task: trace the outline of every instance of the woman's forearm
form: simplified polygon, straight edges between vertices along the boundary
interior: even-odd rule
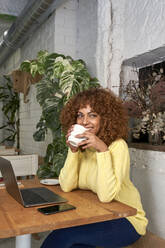
[[[76,188],[77,188],[78,184],[78,171],[79,165],[78,152],[76,153],[72,153],[69,149],[68,155],[63,168],[62,168],[60,173],[59,178],[60,185],[63,191],[68,192]]]

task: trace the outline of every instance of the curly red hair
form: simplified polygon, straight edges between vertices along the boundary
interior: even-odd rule
[[[117,139],[121,138],[126,139],[128,132],[128,120],[127,115],[122,102],[119,97],[115,96],[113,92],[108,89],[98,88],[92,88],[79,93],[68,101],[62,110],[60,117],[60,119],[63,131],[66,132],[72,125],[76,123],[77,118],[77,114],[80,108],[86,107],[89,104],[93,111],[100,115],[101,118],[100,123],[101,127],[97,135],[100,139],[104,141],[108,146]]]

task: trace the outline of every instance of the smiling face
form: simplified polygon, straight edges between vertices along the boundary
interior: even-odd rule
[[[81,125],[88,129],[89,129],[90,132],[96,135],[97,135],[100,129],[100,116],[95,112],[91,109],[90,105],[85,106],[87,107],[80,108],[77,114],[77,121],[76,123]]]

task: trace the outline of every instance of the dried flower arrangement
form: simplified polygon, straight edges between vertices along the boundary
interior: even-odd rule
[[[143,79],[138,79],[140,81],[130,80],[128,84],[122,88],[122,93],[124,100],[124,105],[128,112],[128,115],[134,119],[134,124],[131,129],[131,132],[134,139],[140,140],[141,134],[147,134],[149,138],[148,142],[157,143],[162,144],[165,140],[165,77],[163,68],[158,69],[160,70],[155,70],[148,74],[147,78]],[[137,71],[136,69],[136,73],[140,73]]]

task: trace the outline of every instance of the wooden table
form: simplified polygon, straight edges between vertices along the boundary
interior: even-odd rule
[[[90,191],[82,190],[75,190],[71,192],[67,193],[63,192],[59,186],[45,186],[48,188],[58,194],[67,199],[70,204],[76,206],[76,210],[73,210],[47,216],[42,214],[37,211],[37,207],[25,208],[16,201],[7,193],[6,189],[1,189],[0,192],[0,238],[6,238],[15,236],[19,237],[23,237],[22,241],[18,242],[16,241],[16,247],[26,248],[30,248],[29,242],[25,241],[26,237],[30,238],[30,234],[35,233],[58,229],[68,227],[81,225],[98,222],[120,218],[130,216],[136,214],[136,209],[116,201],[109,203],[100,203],[96,195]],[[39,187],[44,186],[39,183],[38,179],[27,180],[23,180],[22,182],[25,188],[35,187]],[[24,243],[28,243],[27,245]]]

